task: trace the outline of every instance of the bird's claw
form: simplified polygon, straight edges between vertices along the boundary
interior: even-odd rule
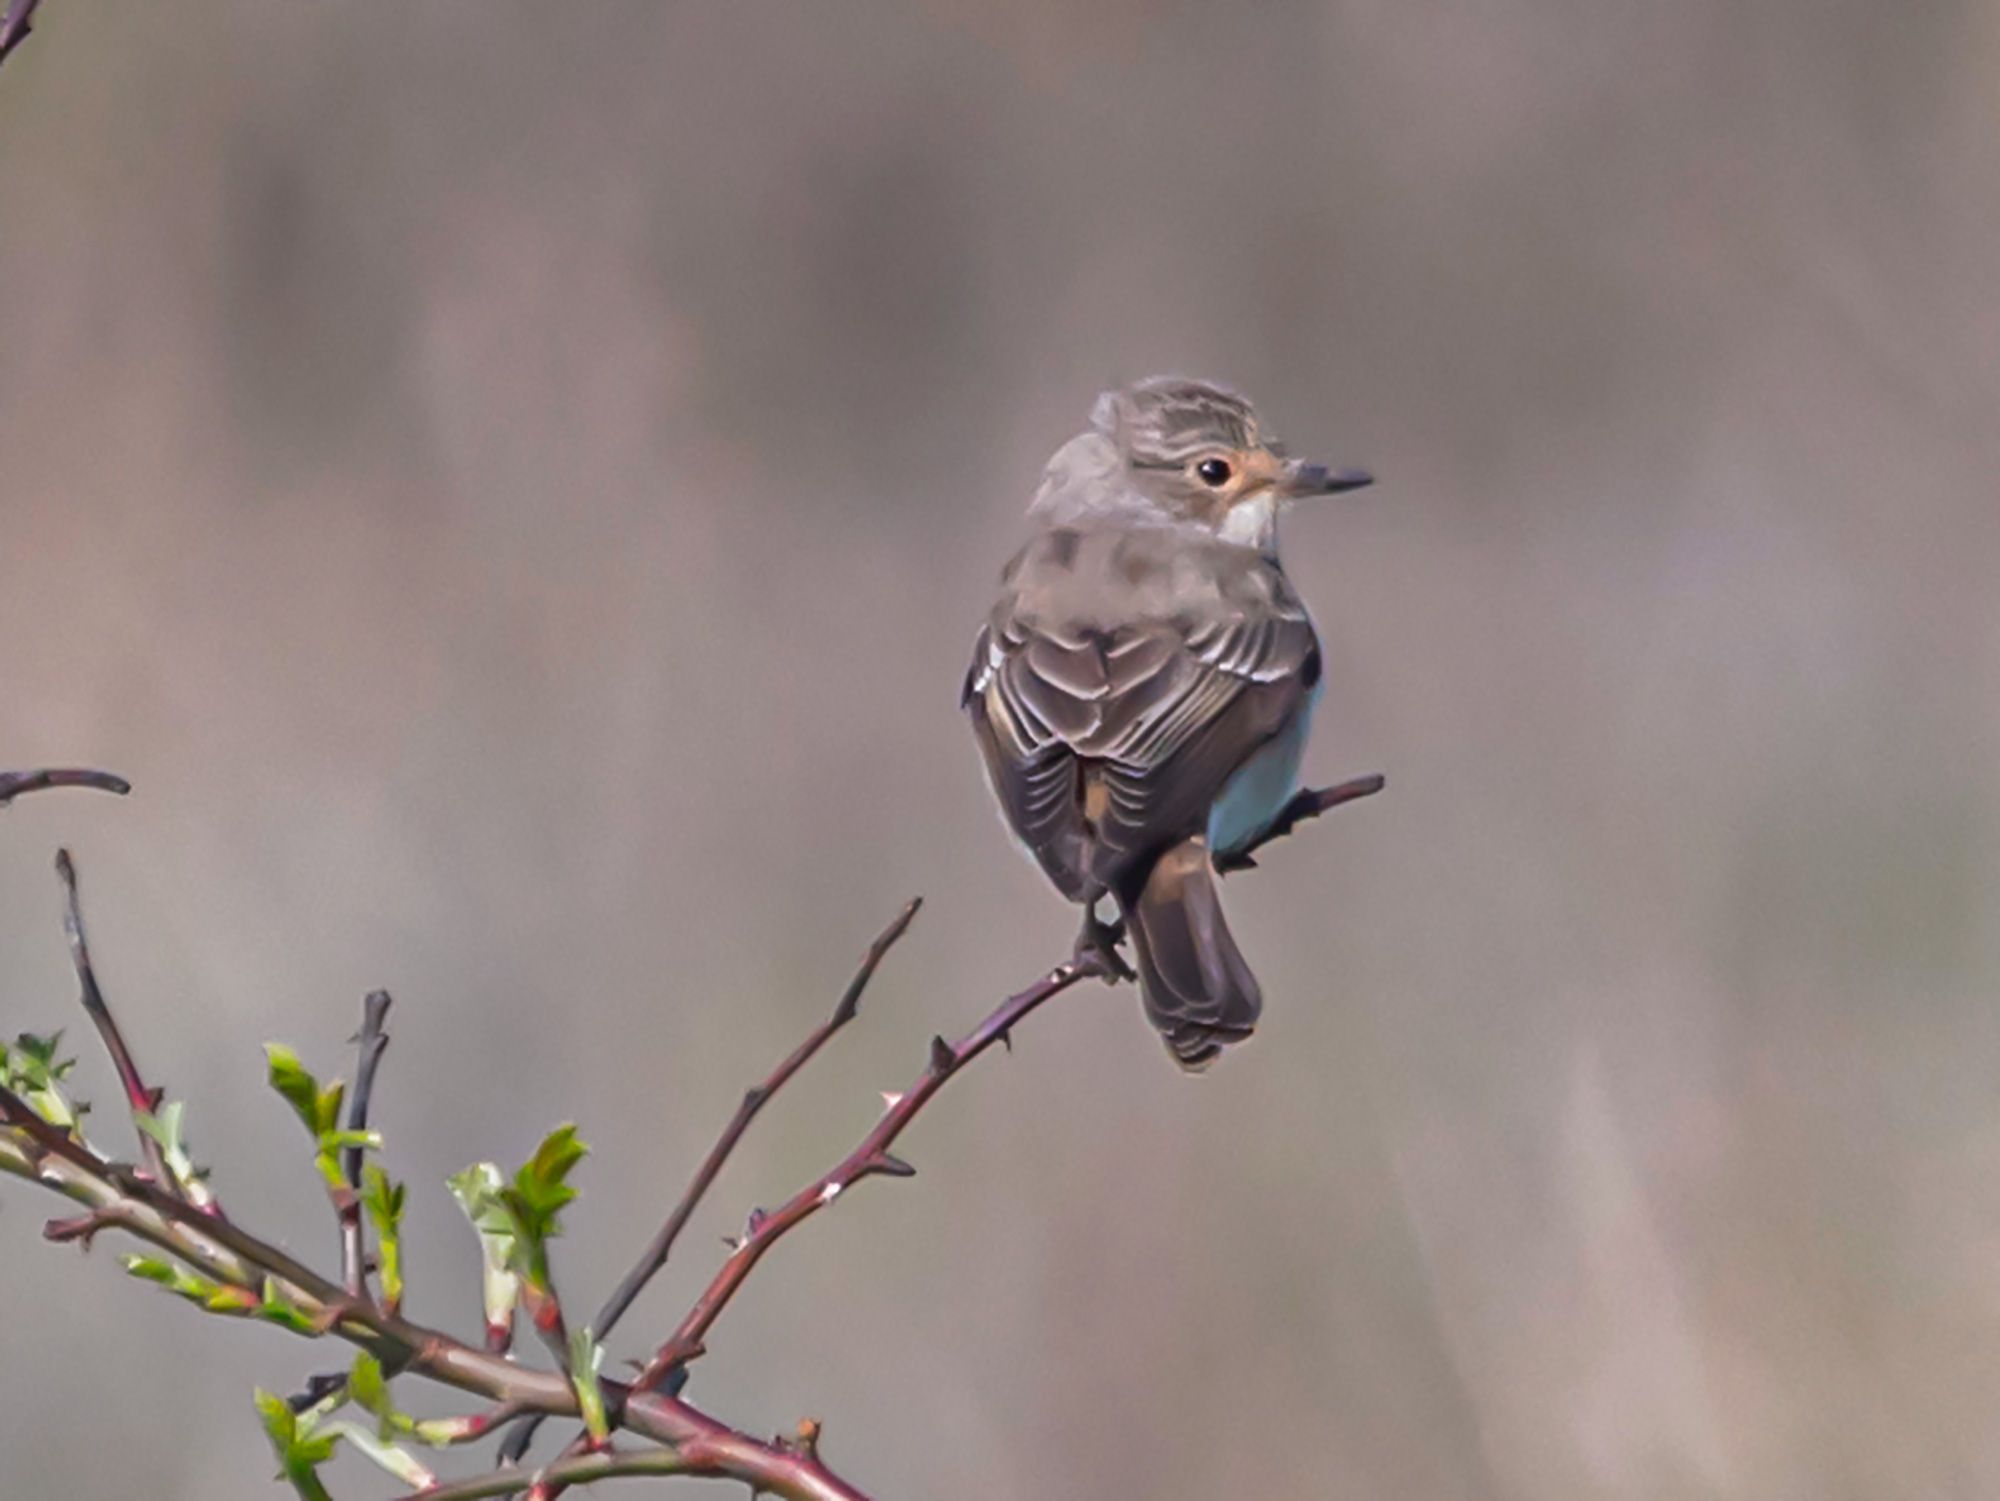
[[[1093,910],[1087,912],[1073,952],[1074,961],[1092,963],[1108,984],[1137,979],[1137,973],[1125,959],[1119,947],[1125,935],[1125,925],[1122,919],[1106,923],[1098,918]]]

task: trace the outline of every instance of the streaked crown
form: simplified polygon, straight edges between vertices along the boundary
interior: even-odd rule
[[[1154,377],[1100,396],[1092,413],[1092,426],[1115,443],[1128,458],[1141,464],[1172,465],[1205,448],[1246,450],[1269,444],[1260,437],[1258,420],[1249,402],[1238,394],[1218,385],[1177,377]]]

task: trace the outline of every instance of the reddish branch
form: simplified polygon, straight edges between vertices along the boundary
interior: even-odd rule
[[[314,1331],[337,1336],[372,1352],[389,1372],[410,1372],[484,1397],[499,1405],[464,1421],[454,1439],[470,1441],[518,1415],[580,1417],[578,1391],[565,1372],[535,1370],[407,1320],[367,1296],[367,1251],[359,1214],[343,1215],[343,1283],[332,1282],[203,1205],[186,1201],[147,1134],[149,1173],[108,1161],[0,1084],[0,1170],[34,1180],[82,1204],[88,1213],[47,1226],[51,1239],[81,1240],[112,1227],[149,1242],[238,1295],[245,1310],[275,1295],[304,1312]],[[542,1470],[508,1468],[474,1480],[438,1484],[416,1494],[428,1501],[469,1501],[521,1490],[550,1497],[570,1485],[628,1475],[683,1475],[728,1478],[791,1501],[868,1501],[819,1460],[817,1423],[802,1424],[798,1441],[759,1441],[703,1412],[679,1397],[678,1377],[765,1253],[784,1236],[866,1177],[909,1177],[915,1171],[889,1149],[946,1082],[1046,1002],[1085,978],[1112,978],[1107,956],[1089,949],[1006,1000],[957,1043],[934,1037],[923,1070],[845,1158],[770,1214],[753,1213],[746,1234],[634,1382],[600,1381],[612,1427],[663,1447],[586,1453],[574,1448]],[[762,1106],[854,1016],[869,979],[916,914],[914,901],[878,936],[833,1013],[745,1097],[642,1257],[604,1306],[596,1333],[608,1331],[665,1262],[679,1234]],[[66,923],[83,998],[135,1110],[157,1111],[160,1095],[147,1088],[97,986],[78,909],[74,868],[65,853],[57,861],[68,895]],[[1379,776],[1299,794],[1273,828],[1229,864],[1239,869],[1262,844],[1339,805],[1381,790]],[[368,997],[348,1129],[364,1131],[389,998],[380,991]],[[0,776],[0,805],[20,791],[63,785],[124,786],[99,773],[41,772]],[[352,1195],[359,1183],[360,1153],[351,1151],[342,1165]]]
[[[83,1006],[96,1028],[112,1060],[134,1116],[157,1116],[164,1093],[157,1087],[148,1088],[98,983],[81,915],[77,875],[70,853],[65,849],[58,851],[54,865],[65,891],[64,925]],[[167,1165],[161,1144],[145,1129],[137,1131],[144,1159],[155,1180],[165,1188],[178,1191],[178,1184]]]
[[[962,1068],[993,1045],[1008,1039],[1013,1027],[1048,1000],[1082,980],[1105,975],[1104,959],[1088,950],[1012,996],[956,1044],[934,1036],[925,1067],[908,1090],[893,1099],[882,1117],[847,1157],[772,1213],[754,1217],[749,1231],[671,1335],[645,1367],[635,1386],[649,1391],[667,1380],[678,1368],[703,1352],[706,1334],[771,1245],[858,1182],[870,1176],[913,1177],[915,1169],[888,1150],[928,1101]]]
[[[730,1120],[646,1250],[604,1304],[591,1328],[601,1342],[654,1275],[665,1265],[680,1233],[762,1107],[812,1058],[831,1037],[856,1017],[863,994],[885,955],[904,934],[922,906],[922,898],[913,898],[873,941],[829,1018],[818,1026],[759,1083],[746,1091]],[[501,1447],[502,1460],[510,1462],[521,1459],[540,1423],[539,1416],[524,1421]]]

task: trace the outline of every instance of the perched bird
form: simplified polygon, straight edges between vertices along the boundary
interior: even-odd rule
[[[1278,560],[1278,512],[1294,498],[1360,489],[1372,476],[1288,459],[1241,396],[1212,384],[1158,377],[1099,397],[1088,429],[1054,453],[1028,512],[1034,535],[1003,571],[1001,593],[976,641],[962,696],[1005,820],[1062,894],[1085,908],[1079,951],[1096,950],[1113,974],[1130,975],[1116,949],[1122,931],[1132,937],[1144,1010],[1181,1066],[1198,1070],[1252,1030],[1261,1010],[1260,988],[1225,924],[1213,863],[1247,849],[1281,816],[1293,795],[1322,673],[1318,636]],[[1097,908],[1109,895],[1121,918],[1105,923]]]

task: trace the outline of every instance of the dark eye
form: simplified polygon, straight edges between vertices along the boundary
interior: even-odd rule
[[[1218,488],[1228,483],[1233,473],[1232,467],[1225,459],[1210,457],[1199,462],[1196,467],[1196,475],[1208,486]]]

